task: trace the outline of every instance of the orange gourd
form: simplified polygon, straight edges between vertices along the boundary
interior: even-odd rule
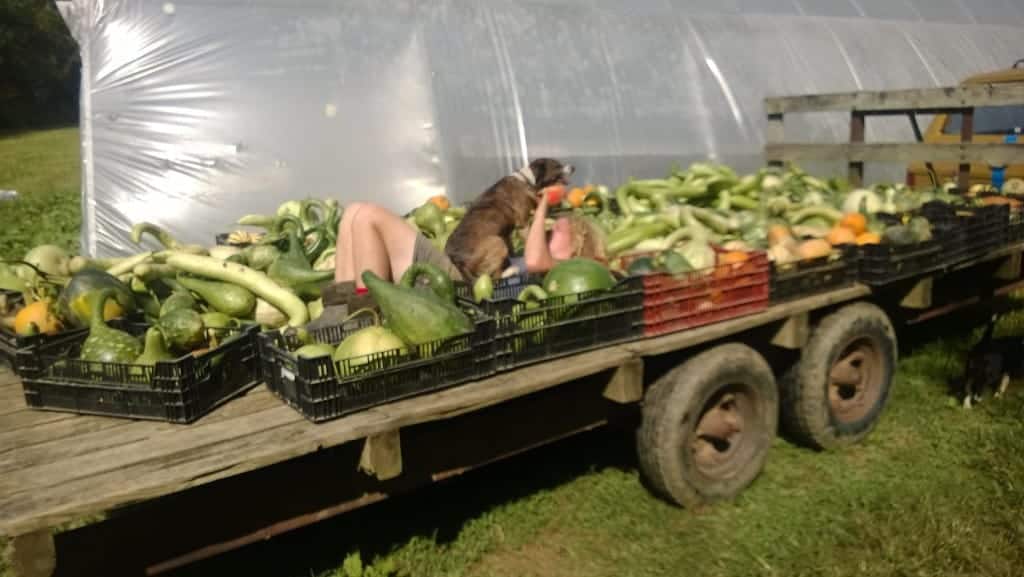
[[[445,195],[436,195],[427,200],[432,203],[442,210],[448,210],[450,207],[450,203]]]
[[[45,334],[50,335],[58,333],[63,327],[61,322],[51,311],[49,301],[36,301],[22,308],[14,318],[14,332],[20,336],[28,336],[36,334]]]
[[[833,247],[827,241],[820,239],[810,239],[800,244],[797,248],[797,255],[804,260],[809,260],[824,257],[830,255]]]
[[[855,236],[864,233],[867,229],[867,219],[863,214],[854,212],[845,214],[839,223],[839,226],[845,227],[853,232]]]
[[[587,193],[583,188],[575,187],[568,193],[567,200],[570,206],[574,208],[578,208],[582,207]]]
[[[881,242],[881,238],[879,234],[872,232],[865,232],[857,236],[856,241],[856,245],[865,245],[878,244]]]
[[[769,246],[773,246],[785,243],[787,241],[792,239],[792,235],[790,231],[786,226],[780,225],[773,225],[769,227],[767,234],[767,238]]]
[[[843,226],[836,226],[830,230],[826,238],[827,242],[833,246],[836,246],[846,244],[853,244],[856,240],[857,234],[850,229]]]

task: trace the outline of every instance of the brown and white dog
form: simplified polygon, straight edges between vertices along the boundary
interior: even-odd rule
[[[489,188],[471,204],[461,222],[448,238],[445,249],[447,255],[466,280],[471,281],[486,273],[496,279],[500,276],[512,253],[511,235],[529,226],[531,216],[537,205],[539,192],[546,187],[557,184],[568,184],[568,180],[574,171],[574,166],[553,159],[541,158],[533,161],[526,167],[501,179]]]

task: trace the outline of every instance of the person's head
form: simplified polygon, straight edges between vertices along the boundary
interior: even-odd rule
[[[603,237],[599,230],[585,218],[574,216],[558,218],[548,235],[548,245],[552,258],[559,261],[575,257],[584,257],[599,260],[606,260]]]

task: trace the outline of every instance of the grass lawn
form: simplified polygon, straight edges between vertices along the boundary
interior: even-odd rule
[[[432,487],[177,571],[177,577],[228,575],[283,577],[386,575],[496,577],[543,576],[842,576],[1021,575],[1024,564],[1024,384],[1016,383],[1007,399],[986,402],[969,412],[952,405],[942,383],[959,369],[970,331],[943,327],[912,351],[903,350],[891,401],[877,429],[863,444],[841,452],[820,454],[777,440],[761,477],[736,501],[697,512],[684,510],[654,499],[639,483],[629,434],[600,430],[500,463]],[[20,135],[0,140],[0,188],[18,188],[21,199],[0,205],[0,256],[20,255],[33,242],[74,243],[78,233],[77,137],[73,129]],[[1024,333],[1024,317],[1013,317],[1002,330]]]

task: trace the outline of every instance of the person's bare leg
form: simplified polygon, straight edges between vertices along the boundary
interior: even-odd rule
[[[367,206],[363,203],[353,203],[346,207],[339,225],[336,244],[335,265],[335,282],[346,282],[355,280],[354,254],[355,246],[353,230],[353,223],[360,212]]]
[[[358,286],[362,286],[361,275],[364,270],[370,270],[379,276],[394,281],[398,280],[412,262],[417,233],[412,227],[397,215],[379,206],[367,205],[353,225],[358,245],[354,253],[355,274]]]
[[[347,208],[339,227],[335,280],[339,282],[354,280],[359,287],[363,287],[361,275],[364,270],[371,270],[380,277],[390,280],[398,279],[411,264],[416,240],[416,231],[398,216],[381,207],[367,203],[357,203]]]

